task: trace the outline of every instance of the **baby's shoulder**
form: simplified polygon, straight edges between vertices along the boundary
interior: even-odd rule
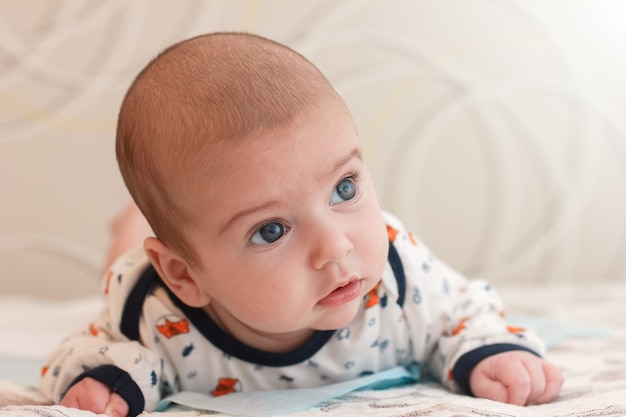
[[[150,264],[148,257],[141,246],[127,252],[114,262],[104,276],[103,289],[109,310],[116,311],[122,311],[128,297],[136,286],[139,280]]]
[[[400,256],[403,256],[407,250],[415,250],[415,249],[423,246],[423,244],[414,233],[411,232],[398,217],[390,213],[383,211],[383,218],[386,224],[388,236],[389,240],[398,252]]]

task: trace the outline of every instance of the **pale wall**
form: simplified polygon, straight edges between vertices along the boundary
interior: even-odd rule
[[[466,273],[497,280],[559,280],[624,279],[626,238],[626,79],[626,2],[615,0],[506,0],[202,1],[104,1],[0,0],[0,196],[0,292],[24,292],[67,297],[97,290],[97,268],[107,244],[109,220],[129,199],[117,171],[113,147],[116,114],[123,94],[136,72],[163,47],[187,37],[214,30],[244,30],[266,35],[298,49],[321,67],[352,107],[383,206],[399,215],[427,242],[439,257]],[[87,260],[84,268],[64,259],[69,256]]]

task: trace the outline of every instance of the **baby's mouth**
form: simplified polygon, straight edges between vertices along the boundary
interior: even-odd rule
[[[362,286],[362,281],[358,279],[353,279],[343,285],[338,287],[319,301],[318,304],[327,307],[334,307],[346,303],[355,299],[361,294]]]

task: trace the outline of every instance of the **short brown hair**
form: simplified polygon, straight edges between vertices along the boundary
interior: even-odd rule
[[[185,239],[182,232],[192,221],[180,193],[180,186],[195,176],[193,170],[200,155],[206,159],[210,144],[216,141],[240,138],[289,126],[303,113],[313,108],[321,108],[326,101],[339,102],[346,111],[344,103],[321,72],[308,60],[290,48],[265,38],[245,33],[213,33],[192,38],[176,44],[163,51],[140,72],[126,94],[119,113],[116,143],[117,158],[122,175],[128,189],[158,238],[167,246],[191,263],[198,262],[198,255]]]

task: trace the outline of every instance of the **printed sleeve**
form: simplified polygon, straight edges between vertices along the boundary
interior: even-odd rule
[[[134,270],[115,271],[115,264],[105,278],[106,304],[100,316],[89,324],[88,328],[65,339],[52,353],[43,366],[39,389],[47,398],[56,403],[60,402],[67,390],[83,378],[90,377],[103,383],[122,396],[127,402],[131,411],[136,415],[145,410],[154,410],[160,399],[160,389],[166,381],[164,379],[166,362],[160,355],[146,348],[138,341],[129,339],[119,330],[128,288],[133,284]],[[126,278],[125,274],[129,276],[126,285],[111,285],[111,278],[120,283]],[[126,266],[132,263],[126,258]]]
[[[474,366],[487,357],[502,352],[514,350],[525,350],[540,356],[545,355],[545,345],[537,335],[525,329],[507,325],[501,300],[493,287],[484,280],[469,280],[433,256],[426,246],[404,227],[398,219],[386,213],[389,235],[401,258],[406,278],[406,296],[404,307],[414,349],[414,359],[423,370],[428,370],[446,386],[454,391],[471,394],[469,387],[469,376]]]

